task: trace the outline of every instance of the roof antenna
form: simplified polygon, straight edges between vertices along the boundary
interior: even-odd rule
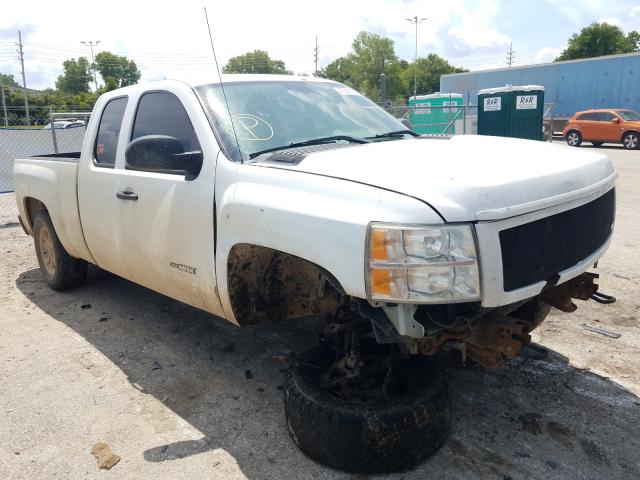
[[[204,11],[213,55],[215,64],[219,79],[222,92],[226,106],[234,136],[240,157],[240,162],[243,163],[242,152],[239,143],[235,127],[227,98],[224,87],[218,63],[209,21],[206,7],[204,7]]]

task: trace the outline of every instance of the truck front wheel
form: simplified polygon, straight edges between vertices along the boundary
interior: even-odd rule
[[[379,474],[406,470],[415,466],[440,448],[446,439],[449,429],[449,411],[448,386],[440,369],[433,365],[433,359],[421,356],[406,356],[393,361],[391,357],[379,356],[380,362],[369,362],[370,354],[355,359],[352,354],[336,361],[336,351],[326,345],[321,345],[306,352],[288,372],[285,379],[284,398],[287,427],[294,442],[310,458],[333,468],[356,473]]]
[[[55,290],[64,290],[82,284],[86,278],[87,268],[87,262],[70,256],[60,242],[49,215],[45,210],[40,210],[35,217],[33,227],[33,233],[36,253],[40,269],[48,285]]]

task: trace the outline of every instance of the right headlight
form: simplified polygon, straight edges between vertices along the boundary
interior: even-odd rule
[[[388,224],[372,223],[368,229],[367,290],[370,299],[391,302],[438,303],[476,301],[480,300],[480,276],[472,224],[441,225],[435,226],[407,226]]]

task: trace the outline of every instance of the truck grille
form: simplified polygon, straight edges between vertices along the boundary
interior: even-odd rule
[[[575,265],[589,256],[605,243],[612,231],[615,215],[615,191],[613,189],[591,202],[579,207],[529,223],[503,230],[499,233],[503,267],[503,283],[504,291],[510,291],[552,278],[556,274]]]

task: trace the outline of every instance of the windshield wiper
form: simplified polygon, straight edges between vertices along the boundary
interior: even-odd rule
[[[370,143],[370,140],[361,138],[343,135],[337,135],[335,136],[322,137],[304,141],[291,143],[289,144],[262,150],[249,154],[249,158],[253,159],[258,156],[263,154],[287,149],[291,148],[322,144],[340,141],[340,140],[360,144]]]
[[[368,138],[386,138],[398,136],[407,134],[416,137],[420,136],[419,134],[413,131],[408,129],[404,129],[404,130],[393,131],[389,132],[376,134],[375,136],[369,137],[365,137]]]

